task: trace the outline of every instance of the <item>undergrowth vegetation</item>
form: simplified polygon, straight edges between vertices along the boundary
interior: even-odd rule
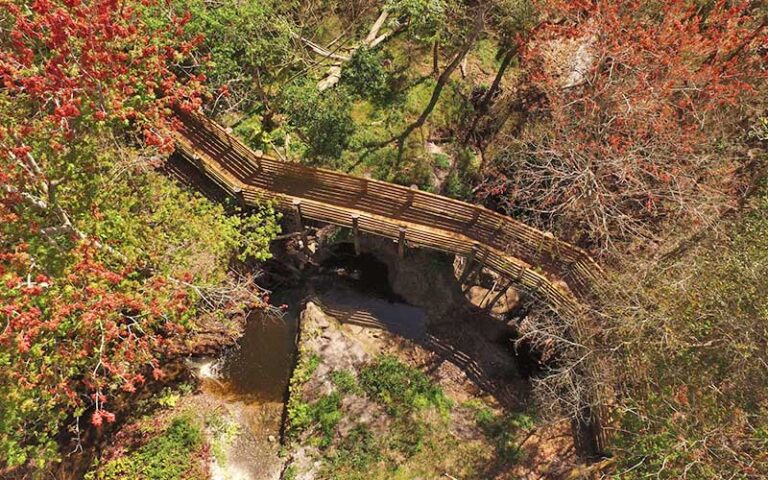
[[[759,478],[768,475],[766,452],[768,446],[768,281],[768,192],[764,187],[751,201],[743,217],[732,221],[728,233],[695,246],[640,276],[635,272],[627,274],[640,281],[635,288],[627,289],[613,302],[614,310],[609,313],[621,321],[613,326],[609,344],[620,345],[616,357],[619,382],[623,387],[616,446],[622,466],[628,471],[624,478],[645,478],[649,475],[672,478]]]
[[[365,367],[360,373],[360,382],[364,391],[383,405],[389,414],[398,417],[406,415],[422,409],[431,407],[442,413],[447,412],[451,405],[440,388],[433,383],[423,372],[408,366],[391,356],[385,356],[378,359],[371,365]]]
[[[376,358],[356,371],[342,370],[329,372],[327,379],[313,378],[317,356],[307,356],[299,362],[298,375],[300,383],[293,379],[288,420],[292,445],[318,448],[322,464],[315,478],[342,480],[371,479],[405,479],[423,476],[429,478],[444,469],[461,472],[468,478],[480,478],[495,465],[513,465],[525,457],[520,445],[526,431],[532,428],[532,420],[524,415],[506,415],[495,412],[479,401],[471,405],[454,405],[439,386],[424,373],[389,354]],[[455,414],[467,411],[481,438],[468,441],[458,439],[452,430]],[[333,387],[329,393],[307,397],[317,385],[331,380]],[[361,407],[372,416],[366,419],[357,419],[349,409]],[[308,388],[301,387],[312,381]],[[290,471],[297,473],[294,465]]]
[[[198,456],[202,443],[202,433],[200,428],[189,416],[180,416],[172,419],[169,425],[150,439],[146,444],[140,447],[134,452],[107,462],[96,471],[86,474],[85,480],[116,480],[128,478],[139,480],[187,480],[207,478]]]

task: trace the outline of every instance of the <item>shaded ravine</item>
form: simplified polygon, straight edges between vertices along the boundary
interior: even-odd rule
[[[250,480],[279,479],[283,461],[279,455],[290,378],[296,361],[299,315],[309,299],[321,304],[328,313],[347,323],[390,330],[400,336],[418,341],[426,336],[426,314],[423,309],[409,305],[393,293],[388,283],[386,266],[370,255],[357,256],[343,248],[320,265],[307,270],[298,285],[278,287],[270,299],[273,305],[288,305],[283,318],[274,317],[257,310],[250,312],[244,333],[237,345],[218,358],[198,359],[193,366],[199,373],[204,394],[225,411],[230,419],[239,425],[239,433],[227,448],[225,465],[215,459],[211,468],[213,479]]]

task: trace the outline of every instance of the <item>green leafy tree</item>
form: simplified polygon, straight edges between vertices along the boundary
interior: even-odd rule
[[[114,397],[132,393],[149,379],[163,379],[162,360],[179,353],[181,334],[194,328],[197,300],[195,286],[215,285],[223,279],[229,260],[239,250],[258,259],[267,256],[266,244],[277,229],[269,208],[250,217],[225,217],[223,208],[186,192],[153,171],[174,146],[168,131],[174,123],[171,106],[187,110],[199,108],[205,95],[201,76],[179,74],[199,41],[184,33],[190,16],[178,15],[153,2],[66,1],[1,3],[0,20],[0,76],[0,234],[0,477],[25,464],[40,469],[59,458],[59,441],[116,420]]]
[[[289,122],[296,130],[307,147],[306,155],[310,159],[325,164],[333,165],[334,161],[338,160],[349,143],[351,135],[355,132],[355,126],[350,113],[351,105],[351,100],[346,88],[336,88],[321,93],[310,81],[287,87],[283,93],[282,100],[283,111],[289,116]]]
[[[271,98],[269,87],[293,61],[295,56],[291,33],[293,26],[288,16],[293,2],[273,1],[245,2],[233,0],[213,3],[202,0],[176,0],[176,8],[193,13],[186,30],[193,35],[200,35],[201,41],[196,50],[200,65],[207,75],[210,85],[219,92],[210,106],[218,111],[236,108],[248,111],[255,106],[258,111],[268,107]]]

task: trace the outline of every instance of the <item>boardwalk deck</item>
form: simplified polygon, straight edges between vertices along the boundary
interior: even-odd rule
[[[521,287],[546,301],[552,308],[569,316],[577,313],[579,302],[575,297],[601,282],[602,272],[596,263],[582,250],[525,224],[478,206],[397,185],[282,161],[253,152],[218,125],[205,117],[189,114],[180,114],[183,127],[175,134],[178,150],[221,187],[248,206],[269,199],[280,209],[292,212],[298,203],[304,218],[351,228],[357,217],[357,228],[361,231],[398,240],[403,234],[408,245],[428,248],[466,256],[476,249],[478,259],[484,259],[485,266],[510,278]]]
[[[201,115],[179,113],[181,128],[174,134],[178,151],[196,165],[199,170],[244,205],[256,205],[266,200],[272,201],[278,209],[299,214],[301,218],[332,224],[393,239],[410,246],[429,248],[480,260],[485,267],[492,269],[506,277],[519,288],[528,292],[546,304],[566,321],[575,340],[588,342],[595,323],[584,299],[591,292],[598,292],[603,285],[603,272],[594,260],[583,250],[527,225],[479,206],[393,184],[278,160],[252,151],[216,123]],[[577,419],[582,433],[589,431],[597,450],[601,450],[603,443],[598,414],[592,406],[584,406],[591,412],[589,420]]]

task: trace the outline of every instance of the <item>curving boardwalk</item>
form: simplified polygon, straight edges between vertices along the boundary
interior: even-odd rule
[[[178,152],[191,161],[199,170],[245,206],[255,206],[269,199],[279,209],[294,213],[299,224],[305,219],[351,228],[355,232],[365,232],[396,240],[403,252],[405,245],[433,249],[468,257],[467,267],[484,266],[503,275],[518,288],[526,291],[546,304],[565,321],[575,341],[590,344],[596,324],[585,299],[590,293],[597,293],[604,284],[603,272],[594,260],[581,249],[522,223],[479,206],[393,184],[278,160],[252,151],[215,122],[199,114],[177,113],[181,124],[174,134]],[[573,422],[577,450],[598,456],[604,450],[605,440],[600,421],[604,394],[595,389],[585,400]],[[590,360],[583,365],[589,378],[599,377]]]
[[[580,249],[527,225],[479,206],[393,184],[278,160],[252,151],[216,123],[201,115],[178,113],[181,127],[174,133],[178,151],[193,162],[202,172],[245,205],[254,205],[270,199],[278,209],[295,213],[301,218],[332,224],[393,239],[410,246],[429,248],[467,257],[509,278],[510,282],[538,297],[556,311],[568,317],[580,316],[580,302],[577,298],[602,282],[602,271],[593,259]]]

